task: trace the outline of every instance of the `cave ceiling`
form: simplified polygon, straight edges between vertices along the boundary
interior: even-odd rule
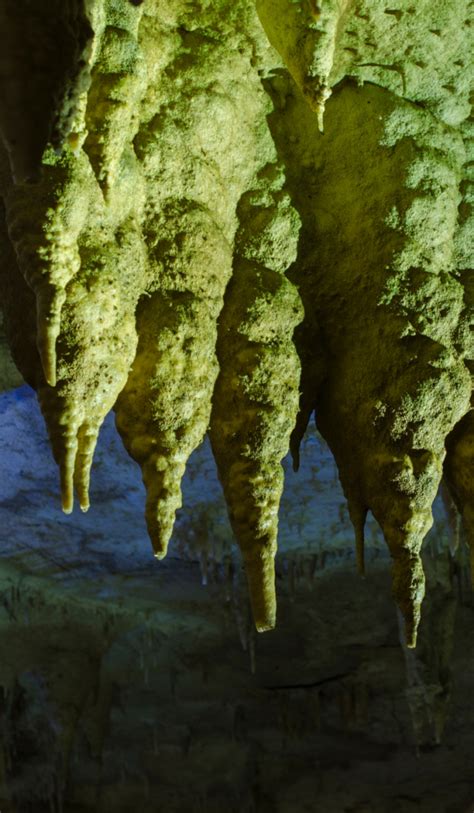
[[[256,628],[263,631],[276,625],[275,559],[284,457],[290,447],[298,469],[300,444],[312,414],[335,459],[355,532],[358,569],[364,570],[364,525],[369,511],[380,525],[393,561],[393,593],[405,620],[407,645],[414,646],[424,590],[421,545],[432,523],[432,506],[443,476],[462,518],[468,541],[474,533],[473,303],[469,169],[473,167],[469,107],[472,72],[469,3],[396,0],[388,6],[371,0],[308,0],[189,2],[185,0],[53,0],[35,5],[22,0],[5,0],[0,9],[0,193],[0,283],[6,335],[16,367],[37,393],[60,474],[63,511],[89,508],[89,478],[101,424],[112,409],[126,450],[140,466],[146,490],[146,522],[156,558],[164,558],[181,500],[181,483],[189,457],[208,432],[232,527],[245,563]]]

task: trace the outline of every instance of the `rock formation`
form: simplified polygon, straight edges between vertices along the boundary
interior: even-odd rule
[[[208,429],[234,530],[245,560],[257,630],[275,626],[274,568],[283,458],[291,441],[296,463],[299,443],[312,411],[335,456],[355,530],[359,568],[363,570],[363,532],[366,513],[371,510],[383,530],[393,561],[393,591],[405,620],[407,645],[414,646],[425,584],[420,552],[446,459],[448,485],[472,536],[472,283],[469,276],[470,190],[464,173],[469,163],[469,0],[435,3],[398,0],[388,8],[371,0],[249,0],[189,3],[183,0],[48,0],[32,12],[26,0],[7,0],[0,11],[0,193],[0,284],[8,338],[16,365],[38,394],[60,472],[63,510],[72,511],[75,491],[81,508],[87,511],[90,468],[101,423],[113,407],[126,449],[141,466],[147,493],[146,518],[156,556],[164,557],[181,497],[180,482],[188,459]]]

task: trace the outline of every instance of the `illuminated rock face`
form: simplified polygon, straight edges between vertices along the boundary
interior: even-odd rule
[[[189,4],[178,0],[74,0],[47,4],[23,26],[27,3],[6,4],[0,28],[10,44],[2,50],[0,185],[3,201],[0,241],[2,298],[12,355],[25,378],[37,390],[60,471],[63,509],[72,511],[75,491],[81,508],[87,511],[90,468],[100,425],[112,407],[127,451],[140,463],[147,492],[146,519],[156,556],[164,557],[181,497],[180,483],[188,458],[208,430],[235,533],[246,565],[256,626],[262,631],[275,625],[274,561],[283,472],[280,464],[291,440],[296,463],[299,443],[312,411],[334,454],[356,532],[359,566],[363,570],[363,525],[369,509],[381,525],[393,559],[394,594],[405,618],[407,642],[414,646],[424,586],[420,550],[442,474],[448,435],[448,482],[468,528],[472,529],[472,441],[471,437],[472,285],[469,281],[469,190],[462,171],[467,160],[468,31],[466,2],[410,4],[404,0],[388,10],[373,2],[229,2]],[[62,44],[60,59],[50,57],[58,38]]]

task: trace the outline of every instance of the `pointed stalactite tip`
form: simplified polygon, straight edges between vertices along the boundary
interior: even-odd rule
[[[66,514],[71,514],[74,507],[74,493],[72,481],[72,472],[64,469],[61,473],[61,501],[62,511]]]
[[[405,621],[405,628],[406,644],[407,648],[412,649],[416,648],[417,642],[417,633],[419,618],[417,622],[409,621]]]
[[[407,648],[412,649],[416,647],[418,630],[421,618],[421,606],[423,594],[416,595],[402,599],[398,595],[398,601],[404,622],[404,627],[405,641]],[[424,588],[424,580],[423,585]]]
[[[149,537],[151,541],[155,558],[161,560],[166,557],[170,540],[174,529],[175,513],[174,509],[170,509],[162,495],[157,497],[149,491],[148,492],[145,515],[148,533]]]
[[[160,560],[164,559],[167,555],[169,542],[172,532],[172,527],[167,530],[167,532],[163,532],[163,528],[155,521],[151,523],[149,517],[147,517],[147,523],[148,531],[152,544],[154,557]]]
[[[276,625],[276,611],[277,607],[275,585],[275,571],[274,558],[271,556],[260,559],[250,559],[245,562],[245,566],[251,605],[255,627],[258,632],[264,632],[274,629]]]
[[[276,617],[262,621],[255,621],[255,627],[257,632],[261,633],[269,631],[274,630],[276,626]]]

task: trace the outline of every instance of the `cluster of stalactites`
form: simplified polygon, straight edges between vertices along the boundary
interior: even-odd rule
[[[136,350],[135,308],[144,283],[145,249],[141,225],[145,199],[143,173],[130,145],[138,126],[133,114],[146,87],[143,69],[137,70],[132,56],[138,51],[137,26],[141,13],[138,8],[132,16],[124,15],[122,28],[104,24],[88,42],[88,48],[79,54],[87,68],[88,82],[79,71],[73,93],[74,105],[60,145],[46,144],[35,179],[11,184],[5,197],[7,231],[17,259],[9,274],[20,272],[36,300],[36,343],[41,365],[33,377],[48,427],[54,454],[60,468],[63,510],[71,512],[76,489],[82,510],[88,510],[90,469],[100,427],[124,385]],[[55,102],[58,116],[71,92],[67,78],[62,97]],[[115,184],[104,197],[104,185],[113,177]]]
[[[0,110],[10,166],[0,160],[0,179],[7,231],[2,228],[2,284],[11,340],[18,366],[37,390],[60,471],[63,509],[71,512],[75,491],[86,511],[92,458],[102,420],[113,406],[126,448],[143,469],[148,530],[158,559],[165,555],[181,499],[181,481],[188,459],[208,429],[233,528],[242,551],[257,630],[273,628],[276,615],[274,562],[283,474],[281,463],[296,423],[295,448],[310,412],[316,407],[318,425],[334,453],[356,531],[358,565],[363,572],[364,521],[370,509],[383,529],[393,560],[394,594],[405,618],[407,643],[414,646],[425,584],[419,550],[431,522],[431,506],[441,479],[448,435],[447,480],[471,536],[473,466],[471,379],[464,360],[473,356],[469,335],[470,305],[459,270],[458,210],[465,149],[456,127],[463,115],[465,83],[440,84],[439,56],[426,54],[423,28],[407,3],[395,12],[345,0],[256,2],[259,18],[310,107],[306,106],[283,74],[269,76],[279,61],[256,64],[266,49],[253,2],[212,4],[199,10],[201,27],[186,3],[132,3],[127,0],[69,0],[61,24],[68,33],[69,55],[40,90],[47,107],[33,152],[39,163],[30,171],[31,141],[15,140],[15,128],[30,133],[28,70],[20,76],[22,113],[9,98]],[[21,37],[21,4],[11,8],[12,43],[5,53],[17,71]],[[39,43],[48,29],[47,10],[37,18]],[[373,83],[360,88],[350,81],[333,88],[346,74]],[[434,30],[437,11],[425,0],[422,7]],[[464,39],[446,45],[453,65]],[[273,114],[261,80],[276,91]],[[395,65],[385,64],[390,42],[398,55]],[[31,66],[45,62],[37,47]],[[0,83],[5,84],[4,66],[0,59]]]
[[[303,223],[298,264],[291,276],[299,284],[306,311],[306,326],[295,335],[303,364],[301,410],[291,443],[297,467],[299,443],[311,412],[315,409],[318,426],[334,453],[355,529],[358,566],[364,572],[364,523],[370,509],[381,526],[393,560],[393,592],[405,619],[407,644],[414,647],[425,585],[420,546],[432,523],[431,507],[442,477],[447,444],[446,475],[471,537],[472,472],[471,379],[468,360],[472,358],[472,304],[459,256],[467,257],[465,236],[459,250],[460,214],[469,202],[463,178],[466,152],[462,129],[451,127],[465,116],[466,87],[460,71],[459,98],[441,82],[439,50],[419,64],[415,56],[426,49],[426,31],[404,5],[383,28],[383,14],[365,4],[332,2],[292,4],[282,0],[279,7],[288,11],[289,26],[262,0],[257,4],[262,22],[311,108],[321,116],[323,98],[334,92],[326,110],[324,138],[317,131],[322,127],[296,91],[279,76],[273,84],[277,109],[273,129],[288,168],[288,186]],[[391,66],[408,78],[400,99],[396,82],[384,78],[375,52],[388,48],[386,29],[392,27],[393,49],[408,48],[402,65]],[[360,80],[362,65],[354,63],[366,38],[373,36],[373,58],[365,67],[373,84],[363,86],[347,81],[331,87],[344,76],[341,65]],[[459,66],[465,56],[462,38],[444,45],[454,49]],[[413,61],[423,70],[418,88],[412,85]],[[426,9],[426,19],[436,16],[436,9]]]
[[[273,628],[276,615],[274,560],[276,549],[278,508],[283,482],[281,465],[298,408],[299,363],[291,338],[302,313],[297,291],[284,274],[295,258],[299,220],[284,189],[284,176],[266,122],[269,105],[257,71],[248,71],[256,48],[251,36],[241,33],[240,64],[229,62],[229,88],[224,95],[217,84],[229,59],[224,43],[210,52],[206,37],[197,38],[188,66],[190,99],[183,103],[171,77],[189,48],[186,26],[179,46],[175,34],[164,28],[160,34],[169,56],[169,86],[163,72],[163,53],[156,47],[161,9],[149,7],[142,27],[143,6],[121,2],[89,4],[88,38],[74,47],[84,64],[81,71],[69,72],[67,91],[73,105],[59,141],[46,143],[32,178],[6,168],[2,191],[6,209],[4,302],[13,338],[21,336],[24,315],[37,326],[19,341],[14,338],[15,357],[27,380],[37,389],[60,473],[63,510],[69,514],[77,494],[81,510],[88,510],[90,469],[100,427],[107,412],[115,406],[118,429],[131,456],[140,463],[146,488],[146,520],[156,557],[165,556],[181,497],[181,480],[190,454],[200,444],[209,426],[232,523],[245,560],[257,629]],[[222,150],[222,116],[229,131],[239,137]],[[57,121],[68,102],[61,97],[49,118]],[[195,178],[180,192],[190,159]],[[203,162],[203,145],[212,144],[214,153]],[[215,90],[207,89],[212,69],[216,72]],[[211,56],[214,63],[207,76],[204,66]],[[17,310],[18,301],[24,302],[24,314]]]

